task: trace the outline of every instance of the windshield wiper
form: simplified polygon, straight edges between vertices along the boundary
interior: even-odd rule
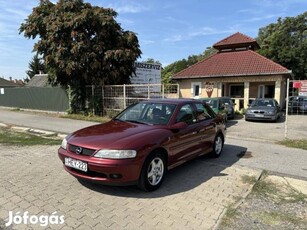
[[[125,121],[133,123],[142,124],[149,125],[149,123],[143,122],[136,120],[125,120]]]

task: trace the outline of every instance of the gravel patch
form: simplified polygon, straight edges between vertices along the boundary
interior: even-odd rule
[[[252,191],[237,207],[235,205],[229,207],[220,225],[217,229],[222,230],[244,229],[271,230],[307,229],[307,195],[305,191],[301,191],[292,186],[284,177],[265,176],[256,182]],[[300,182],[306,184],[305,180]]]

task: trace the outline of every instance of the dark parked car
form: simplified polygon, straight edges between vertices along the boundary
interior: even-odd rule
[[[226,107],[222,99],[220,98],[202,98],[199,100],[203,101],[210,106],[213,111],[217,114],[222,116],[226,122],[228,118],[228,112]]]
[[[198,156],[211,153],[214,157],[220,156],[224,145],[226,129],[222,117],[216,115],[208,105],[197,100],[183,99],[159,99],[155,100],[143,101],[129,107],[109,122],[85,128],[68,135],[63,141],[58,151],[59,157],[63,163],[65,170],[78,179],[113,185],[136,184],[145,191],[153,191],[160,186],[164,178],[166,171]]]
[[[230,97],[220,97],[219,99],[221,100],[225,107],[227,111],[227,115],[228,119],[233,119],[235,115],[234,105],[235,107],[235,105]]]
[[[297,112],[307,112],[307,96],[291,96],[290,98],[289,96],[288,109],[290,113]]]
[[[215,113],[220,114],[225,117],[226,122],[228,118],[229,119],[233,119],[235,114],[234,108],[234,104],[235,105],[230,97],[217,97],[213,98],[202,98],[201,100],[205,101],[208,105],[209,104]]]
[[[246,121],[251,120],[265,120],[276,121],[280,118],[280,114],[281,110],[279,105],[277,101],[275,99],[269,98],[256,98],[251,104],[247,110],[245,115],[245,119]]]

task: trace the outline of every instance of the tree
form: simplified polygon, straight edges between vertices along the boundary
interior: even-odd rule
[[[36,54],[29,63],[29,70],[26,71],[27,75],[28,75],[28,79],[32,79],[34,75],[39,73],[40,71],[45,72],[46,69],[44,64],[41,58],[39,58],[38,54]]]
[[[34,39],[39,36],[39,40],[34,44],[34,51],[42,56],[48,70],[49,81],[54,84],[59,84],[63,86],[70,86],[74,93],[76,102],[72,102],[72,108],[73,112],[78,109],[83,110],[85,106],[85,86],[89,85],[118,84],[129,83],[131,74],[135,71],[134,62],[141,54],[139,47],[137,36],[131,31],[124,31],[116,20],[117,13],[112,9],[93,6],[80,0],[60,0],[55,4],[48,0],[40,0],[39,6],[35,7],[32,12],[21,26],[19,30],[25,37]]]
[[[258,52],[263,55],[272,60],[291,70],[292,70],[295,79],[307,79],[307,16],[307,12],[302,14],[295,17],[287,17],[283,19],[279,18],[276,23],[269,24],[268,26],[259,29],[258,36],[257,40],[261,47],[261,48]]]
[[[162,65],[160,61],[157,61],[152,58],[148,58],[145,62],[146,63],[155,64]]]

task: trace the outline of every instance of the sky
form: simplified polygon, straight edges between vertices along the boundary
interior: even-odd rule
[[[89,2],[94,6],[98,6],[106,8],[113,8],[118,14],[116,21],[120,23],[123,30],[128,30],[136,33],[138,38],[142,55],[138,61],[146,61],[149,57],[160,62],[164,67],[176,61],[186,58],[190,55],[197,55],[203,53],[207,47],[211,47],[215,43],[237,32],[240,32],[253,38],[257,37],[259,29],[277,21],[278,18],[293,17],[303,13],[307,10],[307,0],[149,0],[84,0],[84,2]],[[0,77],[18,79],[25,79],[29,64],[34,55],[32,51],[35,41],[24,37],[23,34],[19,34],[19,28],[22,22],[31,14],[33,7],[38,6],[40,0],[0,0]]]

